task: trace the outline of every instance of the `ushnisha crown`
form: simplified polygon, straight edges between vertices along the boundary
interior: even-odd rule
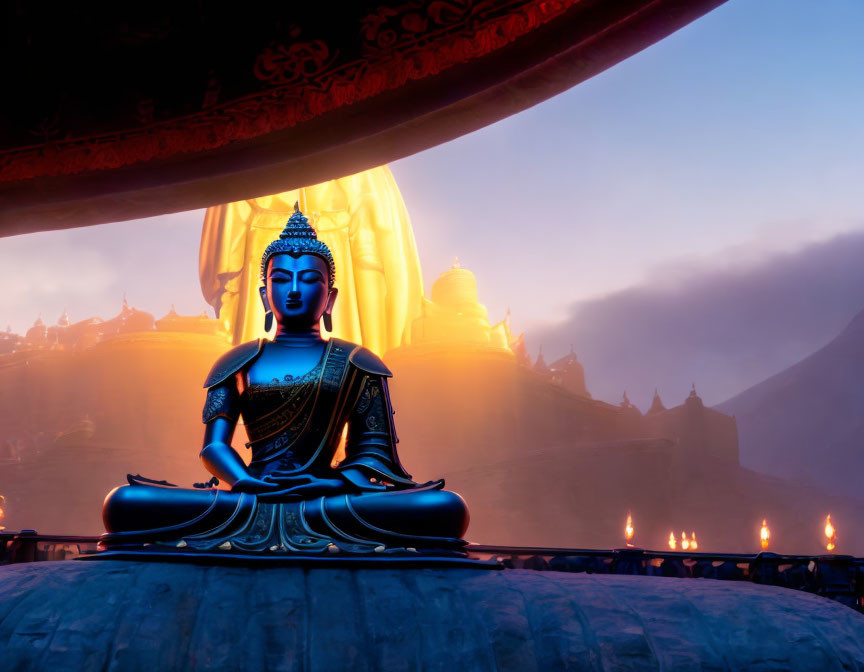
[[[299,208],[299,203],[295,202],[294,211],[285,226],[278,239],[271,242],[264,251],[261,266],[261,275],[262,281],[266,280],[267,265],[270,258],[276,254],[285,253],[297,255],[302,254],[311,254],[322,258],[327,264],[329,272],[328,285],[331,289],[335,282],[335,264],[333,256],[329,248],[317,238],[317,234]]]

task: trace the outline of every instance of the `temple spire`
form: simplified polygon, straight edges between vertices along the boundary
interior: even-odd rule
[[[544,358],[541,345],[539,349],[539,353],[534,365],[535,370],[542,373],[548,373],[548,366]]]
[[[660,397],[659,392],[657,388],[655,388],[654,395],[651,406],[648,411],[648,414],[653,414],[662,412],[667,410]]]
[[[697,393],[694,382],[691,387],[691,390],[688,396],[685,400],[685,404],[688,408],[699,409],[703,408],[703,402]]]

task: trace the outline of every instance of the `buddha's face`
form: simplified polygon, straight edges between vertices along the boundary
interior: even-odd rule
[[[285,253],[274,255],[268,263],[265,286],[266,303],[272,311],[277,323],[287,328],[305,328],[317,325],[325,311],[332,309],[332,303],[335,298],[335,290],[328,289],[328,268],[326,262],[316,255],[306,254],[295,256]]]

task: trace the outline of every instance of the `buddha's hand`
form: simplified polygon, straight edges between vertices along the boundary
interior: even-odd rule
[[[255,494],[272,492],[281,489],[278,484],[266,481],[250,476],[244,476],[235,482],[230,490],[233,492]]]
[[[264,481],[274,485],[277,489],[259,494],[262,501],[289,501],[321,496],[344,493],[345,489],[344,481],[338,479],[322,478],[309,474],[298,474],[292,471],[276,471],[264,476]]]
[[[382,491],[390,489],[394,489],[393,486],[389,486],[377,479],[373,482],[371,478],[362,471],[356,468],[348,467],[339,471],[342,478],[346,480],[350,484],[359,490],[364,491]]]

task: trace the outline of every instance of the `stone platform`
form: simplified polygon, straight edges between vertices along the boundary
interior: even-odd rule
[[[97,562],[44,562],[0,567],[0,670],[310,670],[440,670],[448,672],[475,670],[849,670],[864,669],[864,616],[829,599],[781,588],[723,581],[465,568],[253,568],[105,560]]]

